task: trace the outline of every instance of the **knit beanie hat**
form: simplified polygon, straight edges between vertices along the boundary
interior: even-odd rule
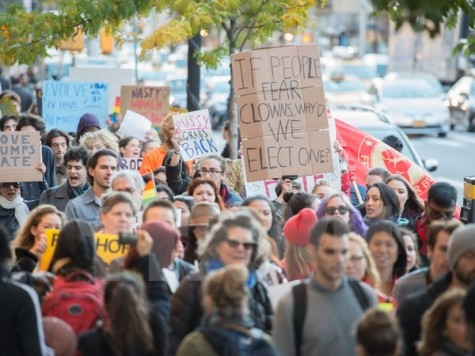
[[[313,209],[309,208],[304,208],[296,215],[292,217],[285,223],[283,231],[285,237],[287,241],[294,245],[305,247],[310,243],[310,233],[312,228],[318,220],[316,213]]]
[[[86,113],[81,116],[81,117],[78,124],[76,132],[76,135],[80,135],[86,128],[91,126],[96,127],[101,130],[101,127],[99,121],[99,120],[94,114],[90,113]]]
[[[448,248],[448,259],[450,268],[453,270],[456,264],[462,255],[471,250],[475,250],[475,224],[472,223],[458,228],[453,232],[449,241]]]
[[[151,221],[145,223],[141,225],[141,229],[146,231],[149,233],[153,240],[152,252],[155,254],[162,268],[169,267],[172,262],[172,254],[174,251],[176,246],[176,242],[180,239],[179,233],[177,229],[166,223],[159,221]]]
[[[57,260],[64,258],[69,258],[74,266],[78,268],[88,270],[92,269],[94,265],[95,249],[94,231],[87,221],[79,219],[74,219],[67,222],[60,231],[55,251],[49,267],[50,272]]]

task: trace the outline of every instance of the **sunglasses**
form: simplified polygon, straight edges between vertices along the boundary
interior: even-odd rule
[[[12,188],[16,189],[20,188],[20,184],[18,183],[1,183],[1,187],[3,188],[7,188],[14,187]]]
[[[233,248],[237,248],[238,246],[242,245],[245,250],[249,250],[254,248],[256,247],[256,243],[252,242],[243,242],[236,240],[227,238],[226,241],[229,245],[229,246]]]
[[[340,215],[343,215],[348,212],[349,208],[345,206],[340,206],[336,207],[327,207],[325,210],[326,215],[335,215],[336,211],[338,211]]]

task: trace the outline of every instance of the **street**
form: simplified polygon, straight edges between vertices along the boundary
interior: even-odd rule
[[[464,132],[461,128],[455,131],[451,131],[446,138],[438,138],[434,136],[430,136],[410,137],[411,142],[422,159],[433,158],[437,159],[439,163],[437,171],[430,173],[437,181],[445,181],[456,187],[458,192],[458,203],[462,205],[463,191],[463,177],[468,176],[475,175],[475,135],[472,133]]]

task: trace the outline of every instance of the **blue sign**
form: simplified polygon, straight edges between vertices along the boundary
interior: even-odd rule
[[[98,117],[101,127],[106,127],[106,120],[108,116],[108,103],[109,97],[108,84],[99,82],[73,82],[51,81],[44,81],[43,86],[42,109],[42,115],[48,130],[55,128],[68,132],[76,132],[77,127],[80,117],[86,113],[92,113]]]

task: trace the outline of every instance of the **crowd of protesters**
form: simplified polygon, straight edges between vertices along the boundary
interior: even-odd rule
[[[0,131],[38,131],[42,138],[42,163],[34,167],[44,175],[41,182],[0,182],[0,305],[0,354],[5,355],[418,355],[471,355],[475,349],[475,224],[464,225],[455,219],[457,192],[449,183],[432,184],[425,202],[419,199],[409,181],[378,166],[368,173],[363,204],[353,203],[350,195],[324,180],[317,181],[312,192],[304,192],[296,177],[279,177],[274,201],[263,195],[246,196],[241,166],[217,154],[186,162],[182,159],[171,113],[164,120],[159,134],[151,129],[145,142],[131,136],[119,137],[108,127],[103,127],[91,112],[80,116],[75,134],[53,129],[47,132],[43,119],[36,115],[27,113],[1,117]],[[120,235],[128,253],[107,264],[96,253],[94,233]],[[47,271],[38,271],[47,250],[46,229],[60,229]],[[124,169],[121,158],[143,158],[140,171]],[[149,180],[154,180],[155,199],[145,204],[142,196]],[[14,92],[5,92],[23,113],[22,99]]]

